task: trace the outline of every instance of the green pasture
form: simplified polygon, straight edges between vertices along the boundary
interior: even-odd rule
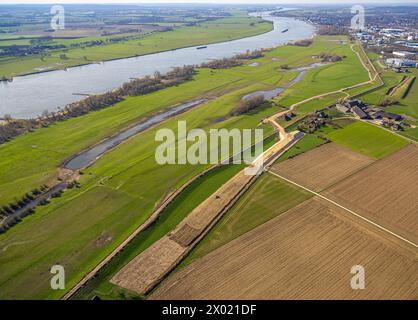
[[[367,156],[376,159],[380,159],[398,150],[408,144],[406,140],[378,127],[361,121],[357,121],[344,127],[344,128],[332,131],[326,134],[326,137],[332,141]]]

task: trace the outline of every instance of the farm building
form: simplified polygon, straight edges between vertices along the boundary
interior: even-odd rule
[[[346,107],[350,109],[357,106],[358,107],[361,109],[364,109],[366,107],[365,102],[364,104],[361,100],[355,99],[356,100],[351,100],[346,102],[345,105]]]
[[[382,111],[378,111],[374,113],[373,114],[373,118],[376,119],[383,119],[395,121],[402,121],[403,119],[404,118],[400,115],[392,113]]]
[[[351,110],[349,108],[344,105],[341,104],[337,104],[336,106],[337,110],[338,110],[343,113],[347,113]]]
[[[366,119],[368,118],[368,114],[359,107],[358,106],[354,106],[351,110],[355,116],[361,119]]]

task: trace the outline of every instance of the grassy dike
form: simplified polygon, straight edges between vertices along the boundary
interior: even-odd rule
[[[247,16],[246,13],[235,12],[233,17],[220,19],[213,21],[202,23],[198,26],[182,27],[166,32],[158,32],[147,35],[140,39],[129,40],[117,43],[91,47],[52,51],[50,56],[43,57],[43,61],[40,56],[32,56],[25,58],[6,58],[0,59],[0,77],[4,76],[7,77],[40,72],[34,68],[44,68],[49,66],[51,70],[88,64],[97,61],[105,61],[143,55],[187,47],[205,44],[210,44],[227,41],[258,35],[272,30],[273,26],[270,22],[260,20],[262,19]],[[66,53],[67,59],[63,60],[59,57],[62,53]]]
[[[262,108],[245,115],[232,117],[228,114],[237,104],[242,95],[258,90],[269,89],[285,84],[295,76],[295,72],[282,70],[281,65],[299,66],[316,61],[313,56],[325,51],[340,50],[347,53],[347,58],[338,63],[334,73],[318,73],[316,69],[307,72],[306,77],[311,80],[304,83],[311,89],[304,96],[309,97],[317,84],[325,92],[333,89],[342,72],[359,67],[348,45],[330,41],[328,37],[318,37],[312,46],[305,48],[290,46],[279,47],[256,61],[260,64],[256,67],[243,66],[227,70],[200,70],[195,79],[182,85],[145,96],[131,98],[115,106],[78,118],[62,122],[47,128],[30,133],[0,147],[1,160],[0,169],[0,201],[14,196],[54,175],[56,166],[72,154],[145,115],[171,105],[174,101],[181,102],[203,94],[216,94],[216,98],[205,104],[130,139],[102,157],[98,162],[84,172],[81,181],[82,188],[70,190],[47,206],[38,208],[36,213],[0,236],[0,264],[2,268],[0,275],[0,298],[59,298],[64,292],[49,289],[49,270],[52,265],[58,263],[66,267],[67,290],[105,257],[139,225],[143,222],[164,196],[204,170],[207,166],[174,165],[170,166],[160,166],[155,163],[154,156],[156,145],[154,141],[155,132],[160,128],[170,128],[176,131],[177,120],[186,120],[189,128],[257,128],[262,119],[277,112],[279,108],[273,104],[267,104]],[[358,79],[354,78],[348,84],[356,84]]]

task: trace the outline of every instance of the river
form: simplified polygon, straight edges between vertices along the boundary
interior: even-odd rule
[[[27,119],[38,116],[45,110],[52,111],[83,98],[75,93],[89,94],[102,93],[113,89],[133,78],[153,74],[156,70],[165,73],[174,67],[193,64],[200,64],[209,60],[230,57],[236,54],[251,50],[274,47],[292,41],[309,38],[314,34],[314,27],[308,23],[290,18],[271,16],[267,13],[263,13],[261,17],[274,23],[274,30],[260,35],[237,40],[208,45],[205,49],[198,50],[194,47],[174,50],[137,57],[110,61],[99,64],[93,64],[70,68],[66,71],[60,70],[24,76],[15,78],[13,82],[0,82],[0,117],[8,113],[15,118]],[[289,30],[283,33],[285,29]]]

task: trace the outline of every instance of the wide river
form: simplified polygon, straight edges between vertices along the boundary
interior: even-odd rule
[[[310,38],[315,31],[313,26],[305,22],[289,18],[271,16],[267,13],[263,13],[261,17],[274,23],[274,30],[261,35],[210,45],[205,49],[198,50],[194,47],[180,49],[137,57],[110,61],[102,63],[70,68],[66,71],[61,70],[18,77],[16,77],[12,83],[0,82],[0,117],[8,113],[15,118],[29,118],[38,116],[45,110],[51,111],[83,98],[79,93],[86,94],[102,93],[117,87],[133,78],[152,74],[156,71],[164,73],[177,66],[200,64],[209,60],[227,57],[250,50],[274,47],[291,41]],[[282,32],[287,28],[288,32]]]

